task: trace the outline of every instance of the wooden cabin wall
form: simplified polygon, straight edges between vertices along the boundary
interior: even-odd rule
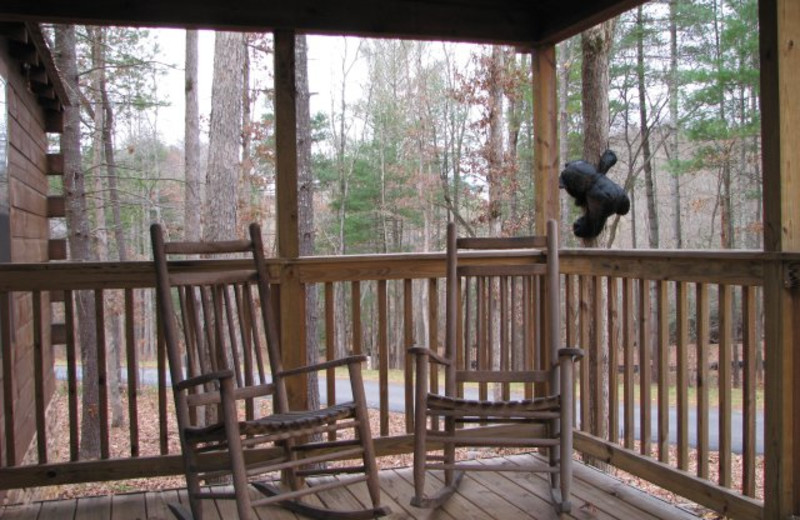
[[[48,261],[49,224],[47,206],[48,187],[47,166],[47,137],[44,113],[23,74],[21,64],[10,56],[8,41],[0,37],[0,73],[6,81],[6,98],[8,141],[8,185],[9,218],[7,222],[11,262],[39,262]],[[36,428],[34,408],[34,306],[32,293],[11,293],[10,317],[4,317],[11,325],[11,354],[13,366],[12,390],[14,394],[15,453],[17,463],[22,461],[31,444]],[[50,337],[50,303],[48,293],[43,293],[41,299],[43,365],[45,369],[44,399],[47,403],[54,390],[53,358]],[[2,463],[7,464],[4,445]],[[1,417],[0,424],[5,424],[5,417]],[[6,442],[6,435],[2,434],[2,442]],[[5,413],[0,409],[0,417]]]

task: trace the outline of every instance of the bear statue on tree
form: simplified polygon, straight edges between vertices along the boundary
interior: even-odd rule
[[[596,167],[584,160],[576,160],[567,163],[559,178],[559,187],[566,189],[567,193],[575,199],[575,204],[584,209],[583,215],[577,219],[573,225],[574,236],[585,239],[593,239],[601,233],[608,217],[615,213],[621,215],[627,214],[630,208],[630,200],[622,188],[606,176],[607,171],[617,162],[616,154],[611,150],[606,150],[602,155]]]

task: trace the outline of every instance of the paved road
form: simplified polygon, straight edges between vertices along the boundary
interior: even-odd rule
[[[405,409],[405,391],[403,383],[390,383],[388,390],[388,406],[390,411],[403,413]],[[733,410],[731,420],[732,427],[731,438],[732,449],[736,453],[741,453],[743,440],[743,413]],[[709,411],[709,449],[714,450],[718,449],[719,441],[719,408],[712,407]],[[380,405],[379,383],[373,380],[364,380],[368,406],[377,409]],[[688,430],[690,446],[695,447],[697,442],[697,408],[690,408]],[[763,412],[759,412],[756,419],[756,449],[758,454],[763,454],[764,450],[763,442],[764,420]],[[337,399],[346,400],[352,398],[349,379],[337,379],[335,388]],[[152,368],[140,369],[140,380],[143,385],[157,385],[157,371]],[[677,408],[671,408],[669,413],[670,441],[677,444]],[[657,443],[658,422],[657,405],[654,404],[651,410],[651,423],[652,441]],[[634,437],[639,439],[640,433],[638,407],[634,416]],[[321,402],[325,402],[327,398],[324,376],[319,382]],[[59,379],[66,379],[66,366],[57,365],[55,370]],[[466,389],[466,398],[478,399],[478,392],[474,389]],[[620,436],[624,435],[623,410],[620,404]],[[127,381],[127,373],[123,371],[123,381]]]

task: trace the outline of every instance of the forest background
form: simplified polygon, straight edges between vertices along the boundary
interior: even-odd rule
[[[514,235],[534,233],[532,94],[531,55],[514,48],[447,43],[362,39],[296,37],[301,255],[326,255],[442,251],[446,221],[455,220],[466,235]],[[247,222],[261,222],[268,254],[275,254],[275,165],[271,34],[215,33],[213,56],[198,53],[198,32],[185,31],[185,62],[166,62],[159,46],[159,31],[127,28],[58,26],[49,29],[58,66],[73,97],[60,147],[72,176],[66,176],[67,218],[53,224],[52,237],[68,237],[72,260],[150,260],[147,228],[152,221],[165,223],[170,239],[224,239],[243,234]],[[582,244],[569,232],[578,212],[565,193],[561,193],[562,245],[625,248],[760,248],[762,224],[757,6],[756,0],[656,0],[558,45],[560,155],[563,162],[581,157],[595,163],[606,146],[616,151],[620,161],[608,174],[629,193],[633,207],[627,216],[610,218],[606,231],[595,243]],[[169,69],[184,69],[184,90],[169,95],[185,97],[183,131],[162,120],[168,103],[163,87]],[[309,44],[341,49],[342,53],[325,52],[323,94],[309,83]],[[198,62],[212,63],[210,113],[200,113]],[[93,305],[89,295],[78,307],[89,323]],[[91,330],[81,327],[81,345],[92,345]],[[336,351],[343,352],[347,332],[343,326]],[[315,293],[309,290],[307,308],[318,308]],[[314,331],[315,312],[308,312],[308,331]],[[311,112],[312,96],[327,100]],[[309,351],[317,349],[311,332]]]

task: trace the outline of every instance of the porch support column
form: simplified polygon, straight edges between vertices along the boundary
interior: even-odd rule
[[[800,252],[800,205],[797,200],[800,187],[800,66],[800,3],[795,0],[759,0],[761,76],[762,142],[764,216],[764,247],[767,252]],[[800,513],[800,414],[796,408],[800,403],[800,289],[786,285],[788,265],[786,261],[777,260],[766,265],[764,290],[765,312],[765,466],[765,518],[785,519]]]
[[[298,208],[298,180],[297,157],[295,64],[295,33],[288,30],[279,30],[274,33],[274,63],[276,138],[276,190],[278,254],[281,259],[289,260],[281,269],[279,309],[279,319],[283,366],[288,369],[306,364],[304,335],[303,288],[299,280],[296,265],[291,261],[299,257]],[[292,409],[305,409],[307,404],[307,377],[297,376],[286,381],[289,404]]]
[[[533,94],[534,164],[535,216],[535,228],[537,233],[545,233],[547,220],[552,218],[559,222],[559,199],[558,177],[559,169],[558,118],[556,54],[555,45],[545,45],[534,49],[532,56]]]

